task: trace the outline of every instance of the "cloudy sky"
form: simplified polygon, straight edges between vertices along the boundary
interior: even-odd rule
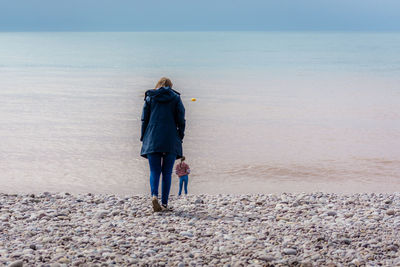
[[[206,31],[221,30],[349,30],[395,31],[400,30],[400,0],[243,0],[77,0],[0,0],[0,31],[179,31],[202,30]]]

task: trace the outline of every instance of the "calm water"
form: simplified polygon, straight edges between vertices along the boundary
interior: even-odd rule
[[[181,33],[0,33],[0,192],[64,191],[127,194],[148,192],[148,164],[139,154],[141,145],[139,141],[140,119],[144,91],[153,87],[160,76],[169,76],[174,83],[174,88],[181,92],[187,114],[187,127],[184,150],[192,170],[189,187],[190,193],[242,193],[296,191],[326,191],[339,192],[366,191],[387,192],[400,191],[400,33],[214,32],[185,32]],[[177,192],[177,178],[174,176],[172,194]],[[193,96],[197,101],[191,102]]]

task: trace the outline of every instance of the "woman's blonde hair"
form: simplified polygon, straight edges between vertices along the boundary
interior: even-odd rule
[[[161,87],[167,87],[167,86],[172,88],[172,84],[173,85],[170,79],[166,77],[162,77],[157,83],[155,89],[157,89]]]

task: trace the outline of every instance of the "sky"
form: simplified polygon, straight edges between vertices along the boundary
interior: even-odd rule
[[[236,30],[245,31],[249,30],[258,31],[295,31],[299,30],[322,31],[328,30],[339,31],[400,31],[400,0],[243,0],[76,0],[0,0],[0,31],[203,31]]]

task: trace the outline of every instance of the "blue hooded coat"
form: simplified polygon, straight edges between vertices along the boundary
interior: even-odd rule
[[[182,158],[182,144],[184,136],[185,126],[185,110],[179,93],[169,87],[162,87],[156,90],[152,89],[145,92],[145,102],[143,108],[141,119],[142,123],[140,141],[142,141],[141,156],[147,159],[147,154],[158,152],[172,153],[176,155],[176,159]]]

